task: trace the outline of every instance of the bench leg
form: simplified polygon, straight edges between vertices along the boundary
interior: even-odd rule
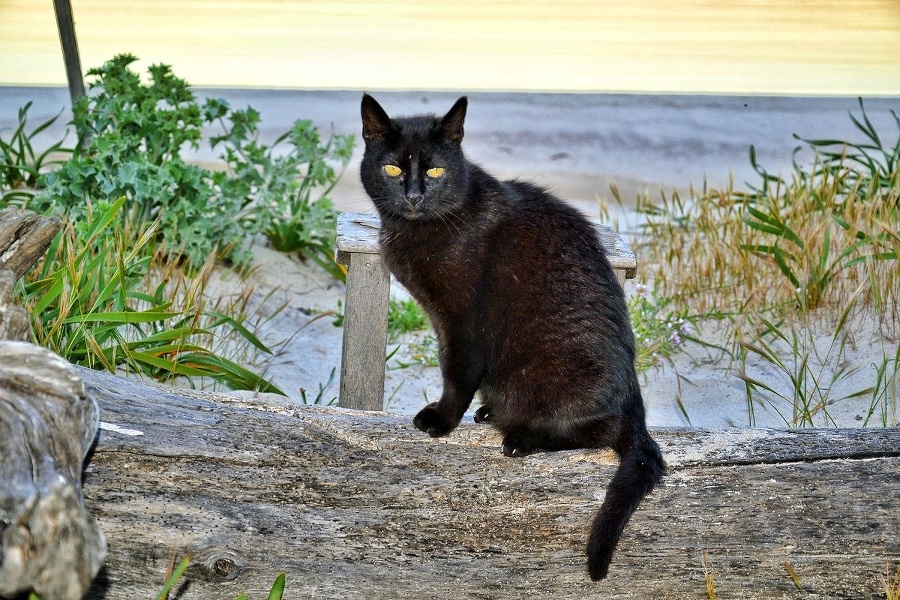
[[[349,255],[346,291],[343,342],[338,405],[347,408],[382,411],[383,406],[387,336],[387,321],[390,281],[378,254],[353,253]]]

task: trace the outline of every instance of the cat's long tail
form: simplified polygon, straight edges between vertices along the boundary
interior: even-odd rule
[[[590,578],[596,582],[606,577],[612,557],[623,529],[642,500],[658,483],[666,472],[666,466],[658,446],[648,433],[642,415],[628,420],[622,429],[618,451],[620,455],[620,465],[609,484],[605,499],[593,523],[587,547],[588,567]]]

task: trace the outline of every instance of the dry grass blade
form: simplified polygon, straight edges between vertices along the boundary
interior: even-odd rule
[[[887,600],[900,600],[900,566],[899,564],[892,578],[890,568],[888,566],[883,581],[886,599]]]
[[[704,550],[702,557],[703,570],[708,600],[715,600],[716,596],[715,591],[715,583],[713,573],[709,563],[708,553]]]
[[[789,559],[785,559],[783,564],[785,568],[790,576],[797,589],[802,591],[802,586],[798,576],[792,564]]]

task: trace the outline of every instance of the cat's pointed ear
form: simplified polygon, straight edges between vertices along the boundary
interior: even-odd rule
[[[377,139],[382,139],[392,130],[393,124],[390,118],[384,110],[373,97],[364,93],[361,104],[361,112],[363,127],[362,137],[367,143]]]
[[[467,97],[463,96],[457,100],[457,101],[444,117],[441,123],[441,129],[446,137],[453,142],[458,143],[462,141],[464,133],[464,123],[467,106]]]

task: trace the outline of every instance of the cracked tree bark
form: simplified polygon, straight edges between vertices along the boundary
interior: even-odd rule
[[[98,410],[95,402],[85,395],[82,383],[74,367],[53,353],[28,343],[0,341],[0,597],[9,598],[31,590],[40,594],[44,600],[76,600],[81,598],[101,566],[105,555],[104,541],[97,524],[84,505],[81,484],[82,463],[94,440],[98,421]]]

